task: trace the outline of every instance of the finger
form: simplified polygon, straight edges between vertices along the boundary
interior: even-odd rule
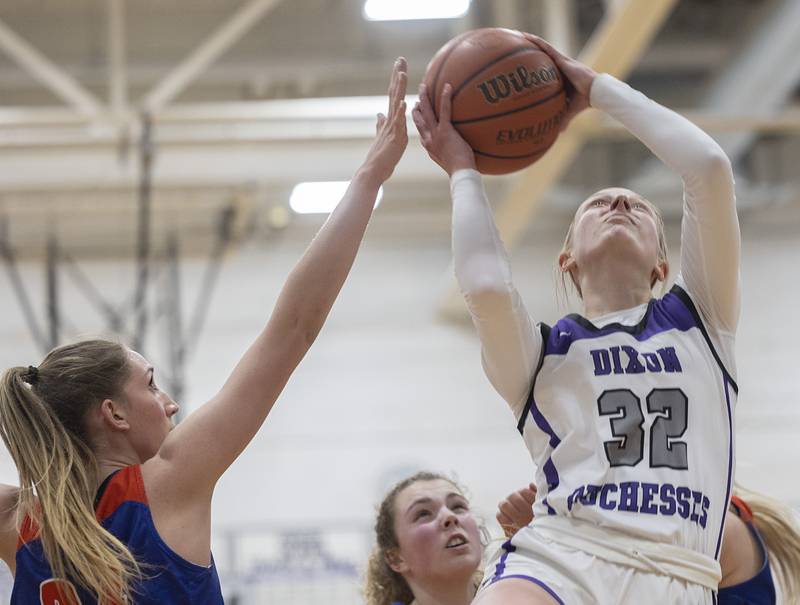
[[[390,98],[392,97],[393,93],[399,73],[401,73],[401,58],[397,58],[393,64],[392,69],[389,85],[388,93]]]
[[[405,99],[407,83],[407,74],[403,71],[399,71],[394,75],[396,76],[390,93],[390,103],[397,104],[400,100]]]
[[[525,37],[537,46],[544,52],[560,67],[562,63],[569,59],[548,42],[542,38],[533,34],[526,34]]]
[[[520,491],[520,495],[528,505],[533,505],[535,501],[536,497],[536,491],[529,488],[525,488]]]
[[[405,114],[406,110],[406,74],[400,74],[400,79],[398,82],[397,93],[390,106],[392,112],[396,113],[399,112]]]
[[[538,36],[534,34],[526,32],[521,32],[523,36],[524,37],[529,41],[535,45],[540,47],[540,42],[544,41]]]
[[[522,525],[516,517],[512,514],[508,514],[508,512],[504,510],[503,511],[502,502],[496,516],[497,520],[506,533],[515,533]]]
[[[397,102],[404,101],[407,93],[407,75],[405,72],[401,72],[398,74],[398,78],[396,90],[396,98]]]
[[[509,504],[509,508],[519,515],[526,515],[530,509],[530,503],[524,498],[520,492],[516,492],[508,496],[507,501]]]
[[[401,81],[406,75],[406,71],[407,67],[405,59],[399,56],[393,65],[388,91],[390,107],[389,113],[391,113],[393,105],[398,97],[398,89],[401,85]]]
[[[443,89],[441,98],[439,114],[440,118],[440,122],[450,123],[451,119],[451,104],[452,86],[448,83],[446,83]]]
[[[527,34],[526,37],[527,39],[538,46],[543,50],[549,54],[552,53],[561,55],[562,54],[546,40],[534,34]]]
[[[393,109],[396,102],[396,97],[397,81],[399,76],[399,72],[397,70],[397,66],[396,62],[393,68],[389,86],[387,94],[388,98],[388,113],[390,116],[393,112]]]
[[[505,529],[505,528],[509,528],[513,527],[513,523],[510,518],[501,512],[496,513],[496,519],[501,527]]]
[[[419,91],[419,104],[422,116],[428,125],[432,128],[436,126],[437,122],[432,106],[428,88],[425,84],[421,84]]]
[[[406,120],[407,107],[405,101],[401,101],[399,104],[393,117],[393,126],[398,134],[405,135],[407,132],[407,118]]]
[[[518,528],[514,527],[513,525],[509,525],[504,523],[498,519],[498,522],[502,530],[505,537],[510,539],[515,534]]]
[[[518,513],[515,505],[511,502],[510,497],[502,501],[498,506],[498,510],[511,520],[516,520]]]
[[[408,68],[406,57],[401,56],[396,59],[396,68],[399,73],[403,73],[407,74],[407,66]]]
[[[412,118],[417,129],[420,135],[420,139],[423,145],[423,147],[427,148],[430,141],[430,131],[427,125],[421,115],[417,110],[412,113]]]

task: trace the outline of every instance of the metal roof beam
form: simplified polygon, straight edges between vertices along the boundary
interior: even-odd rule
[[[243,36],[250,29],[282,0],[252,0],[241,7],[203,43],[199,46],[156,85],[145,97],[142,104],[145,111],[155,113],[180,94],[193,80]]]
[[[0,20],[0,49],[5,50],[9,57],[58,96],[82,114],[88,116],[96,116],[102,111],[102,105],[96,97],[82,86],[72,77],[49,59]]]

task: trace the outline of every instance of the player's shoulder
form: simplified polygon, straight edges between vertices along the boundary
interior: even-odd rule
[[[0,521],[4,521],[8,518],[15,519],[19,496],[20,487],[4,484],[0,484]],[[6,527],[4,523],[2,527]]]
[[[0,556],[7,564],[12,565],[18,537],[16,526],[16,514],[18,505],[19,491],[19,487],[4,484],[0,484]]]
[[[728,586],[737,584],[747,580],[757,574],[763,563],[763,554],[760,546],[747,524],[736,514],[728,514],[726,521],[722,546],[720,556],[720,560],[723,576],[721,586]]]

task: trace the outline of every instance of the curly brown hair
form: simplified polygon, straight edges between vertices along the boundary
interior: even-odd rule
[[[398,494],[416,482],[442,480],[451,484],[464,496],[464,491],[456,481],[442,474],[426,471],[421,471],[395,484],[386,495],[379,506],[375,526],[376,544],[369,558],[366,574],[364,592],[367,605],[391,605],[395,603],[409,604],[414,600],[414,596],[408,584],[402,575],[391,569],[386,558],[388,552],[399,547],[397,536],[395,530],[395,504]],[[475,577],[475,589],[480,582],[482,574],[478,570]]]

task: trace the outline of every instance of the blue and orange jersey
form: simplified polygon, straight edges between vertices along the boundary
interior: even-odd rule
[[[221,592],[218,575],[212,558],[210,567],[192,563],[179,556],[161,539],[154,525],[139,464],[118,471],[107,478],[99,492],[95,508],[96,516],[101,525],[128,547],[142,567],[143,577],[132,585],[132,599],[138,605],[190,604],[195,605],[220,605],[224,603]],[[77,583],[54,577],[45,556],[35,523],[26,517],[21,528],[16,558],[16,572],[11,601],[11,605],[96,605],[98,600]]]

